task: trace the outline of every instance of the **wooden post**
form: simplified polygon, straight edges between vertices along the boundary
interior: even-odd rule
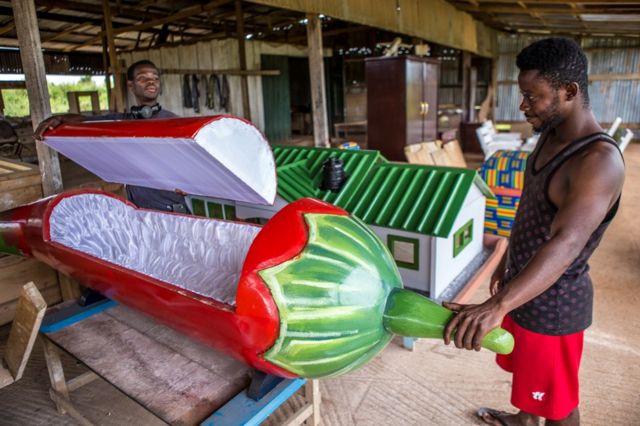
[[[462,85],[462,89],[461,98],[463,115],[462,116],[462,123],[466,123],[470,122],[470,117],[471,113],[468,108],[470,95],[469,75],[471,66],[471,54],[466,51],[462,51],[459,71],[460,81]]]
[[[469,90],[469,94],[468,101],[466,107],[468,110],[468,122],[474,122],[476,118],[475,109],[476,100],[477,84],[477,68],[472,66],[469,71],[469,84],[468,82]]]
[[[122,76],[120,72],[119,65],[116,54],[114,36],[109,0],[103,0],[103,6],[104,22],[108,48],[110,67],[111,65],[111,71],[114,76],[114,91],[111,93],[114,99],[115,111],[120,112],[124,112],[123,85]]]
[[[314,144],[317,147],[329,147],[329,138],[325,84],[322,39],[322,34],[321,21],[318,15],[309,13],[307,15],[307,34],[309,54],[310,85],[311,89]]]
[[[64,400],[69,400],[69,390],[65,379],[64,372],[58,351],[54,344],[47,338],[43,336],[42,340],[45,358],[51,384],[51,389]],[[54,400],[59,414],[66,414],[65,406],[55,399]],[[53,400],[54,395],[50,394]]]
[[[103,65],[105,73],[105,82],[107,98],[107,110],[111,111],[115,109],[115,101],[112,95],[110,74],[109,65],[108,48],[108,44],[106,34],[105,25],[103,21],[102,26],[103,37],[101,37],[102,45],[102,53]]]
[[[79,97],[77,93],[78,92],[70,91],[68,93],[67,91],[67,96],[69,108],[68,112],[71,113],[79,114],[80,112]]]
[[[51,115],[50,103],[38,24],[35,9],[34,0],[12,0],[12,4],[21,57],[29,101],[32,124],[34,131],[39,123]],[[42,180],[43,194],[47,196],[61,192],[63,187],[59,161],[57,153],[49,148],[40,141],[36,141],[36,148]]]
[[[235,3],[236,23],[236,27],[240,64],[240,70],[243,71],[247,69],[246,58],[244,24],[244,16],[242,10],[241,0],[236,0]],[[242,101],[243,117],[250,121],[251,119],[248,90],[248,79],[247,75],[241,75],[241,87]]]

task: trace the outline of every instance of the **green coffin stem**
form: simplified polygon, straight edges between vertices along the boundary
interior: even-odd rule
[[[426,338],[437,338],[442,339],[446,325],[453,316],[453,312],[417,293],[402,289],[394,289],[389,296],[383,319],[383,326],[391,333],[407,337]],[[481,342],[481,346],[499,354],[508,354],[512,352],[514,345],[514,340],[512,335],[504,329],[497,327],[489,332]]]

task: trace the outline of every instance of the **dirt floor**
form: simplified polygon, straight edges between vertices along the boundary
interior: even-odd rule
[[[321,409],[323,425],[451,425],[480,424],[471,414],[482,405],[510,411],[510,376],[497,367],[490,352],[468,352],[445,346],[440,341],[420,340],[413,352],[405,350],[395,341],[383,353],[362,369],[340,377],[320,381],[323,398]],[[591,272],[595,287],[596,296],[594,324],[585,334],[585,347],[581,375],[581,409],[583,425],[640,425],[640,279],[640,193],[635,186],[640,184],[640,145],[629,146],[625,154],[627,171],[625,188],[620,211],[591,262]],[[48,377],[40,346],[36,348],[24,379],[0,391],[0,425],[60,425],[73,424],[69,417],[58,415],[47,395]],[[135,403],[104,382],[97,380],[71,395],[81,412],[99,425],[151,425],[160,423]],[[295,407],[297,401],[292,401],[275,413],[266,423],[273,425],[281,424]],[[64,359],[67,371],[82,372],[84,368],[71,359]],[[5,327],[0,330],[0,353],[8,331]],[[486,285],[474,296],[479,302],[488,292]]]

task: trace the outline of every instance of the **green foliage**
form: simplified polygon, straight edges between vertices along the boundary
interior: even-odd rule
[[[52,113],[56,114],[69,112],[69,108],[67,96],[67,92],[72,91],[92,91],[97,90],[99,94],[100,108],[102,111],[108,109],[106,87],[104,84],[97,85],[91,78],[91,76],[83,76],[78,83],[64,83],[58,84],[52,83],[48,83],[48,88]],[[29,115],[29,106],[27,93],[26,89],[3,89],[2,94],[5,106],[4,115],[10,117],[23,117]],[[80,96],[80,105],[81,111],[91,111],[91,100],[89,96]]]

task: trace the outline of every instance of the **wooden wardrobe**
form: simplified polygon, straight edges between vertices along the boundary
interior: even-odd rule
[[[439,61],[431,58],[408,56],[367,58],[365,64],[367,87],[367,132],[368,148],[380,151],[388,159],[394,161],[406,161],[404,146],[427,141],[435,141],[437,137],[437,95],[439,79]]]

